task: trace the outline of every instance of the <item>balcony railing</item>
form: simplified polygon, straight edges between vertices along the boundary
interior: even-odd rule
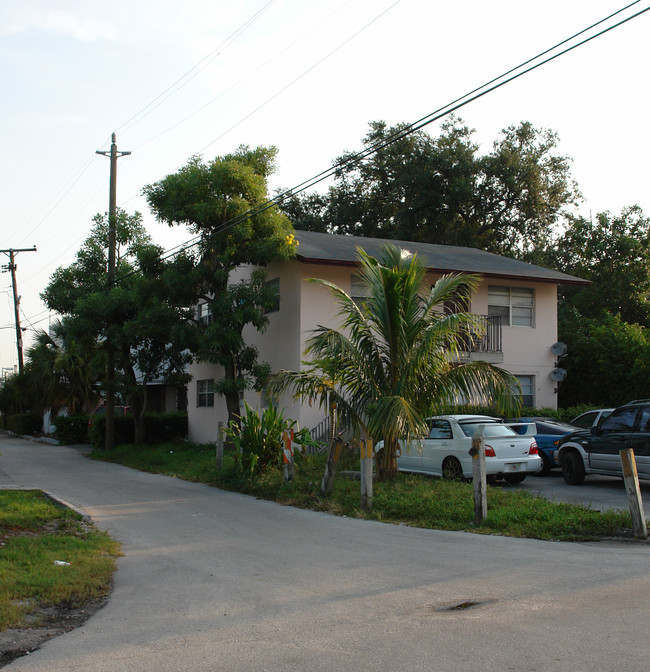
[[[479,315],[479,317],[483,323],[482,334],[474,334],[466,336],[463,345],[461,345],[461,351],[465,352],[488,353],[502,353],[502,331],[501,316]]]

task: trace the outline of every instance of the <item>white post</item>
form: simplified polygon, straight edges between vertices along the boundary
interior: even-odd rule
[[[624,482],[628,496],[629,504],[629,508],[632,520],[634,534],[636,538],[647,539],[648,534],[644,511],[643,502],[641,496],[634,453],[633,449],[630,448],[619,451],[622,466]]]
[[[472,471],[473,479],[475,524],[480,524],[483,520],[487,518],[487,488],[485,458],[485,441],[483,433],[484,426],[480,424],[472,440],[472,447],[469,452],[472,457]]]

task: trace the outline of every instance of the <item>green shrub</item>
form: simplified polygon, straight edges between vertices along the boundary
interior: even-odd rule
[[[60,445],[68,445],[86,443],[88,442],[88,420],[89,416],[85,413],[71,416],[58,416],[53,419],[55,426],[54,436],[58,441]]]
[[[27,412],[13,415],[3,415],[3,429],[22,435],[37,435],[42,433],[43,425],[43,416],[38,413]]]
[[[145,415],[145,420],[146,442],[149,444],[157,444],[171,442],[181,439],[186,438],[188,433],[188,422],[187,413],[180,411],[171,413],[157,414],[149,414]]]
[[[241,428],[234,423],[223,430],[232,441],[240,474],[246,478],[252,478],[272,469],[281,467],[283,463],[283,455],[282,438],[284,430],[289,430],[296,426],[296,422],[284,418],[283,412],[274,406],[265,409],[261,416],[244,401],[246,413],[240,418]]]
[[[145,414],[145,435],[147,444],[164,443],[186,438],[188,430],[187,414],[182,411],[162,414]],[[115,445],[128,444],[133,444],[135,437],[134,419],[132,415],[116,415],[114,419]],[[90,442],[96,449],[104,449],[106,426],[104,415],[98,415],[93,418],[88,434]]]

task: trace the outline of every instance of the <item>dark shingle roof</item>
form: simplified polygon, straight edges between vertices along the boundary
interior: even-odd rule
[[[567,274],[473,248],[394,240],[349,236],[303,231],[297,230],[295,235],[299,243],[297,250],[297,259],[304,263],[315,263],[335,265],[354,265],[357,261],[357,248],[360,247],[373,257],[379,257],[386,244],[392,244],[417,254],[430,270],[445,273],[455,272],[476,273],[490,277],[553,283],[558,284],[591,284],[587,281]]]

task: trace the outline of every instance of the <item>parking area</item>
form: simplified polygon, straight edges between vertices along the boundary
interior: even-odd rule
[[[564,480],[559,469],[555,469],[545,476],[528,476],[521,485],[503,487],[516,487],[533,492],[551,500],[563,502],[574,502],[590,506],[596,510],[617,509],[628,510],[628,499],[622,478],[606,476],[588,475],[582,485],[567,485]],[[643,500],[646,518],[650,517],[650,481],[640,480],[640,488]]]

